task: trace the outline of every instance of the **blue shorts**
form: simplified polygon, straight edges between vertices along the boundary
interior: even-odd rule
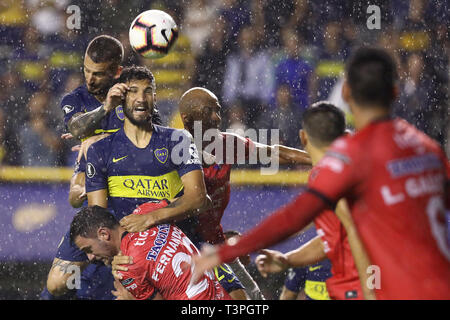
[[[240,281],[235,275],[232,269],[226,264],[223,264],[219,266],[214,268],[214,273],[219,282],[225,290],[229,293],[235,290],[240,289],[245,289],[241,282]]]

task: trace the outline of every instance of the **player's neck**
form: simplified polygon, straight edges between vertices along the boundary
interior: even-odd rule
[[[117,230],[117,236],[114,244],[117,251],[118,252],[120,251],[121,243],[124,236],[128,233],[125,229],[120,226],[119,226]]]
[[[103,104],[106,99],[106,94],[101,94],[99,95],[94,95],[94,96],[99,102]]]
[[[388,117],[390,115],[389,111],[385,108],[381,107],[375,108],[377,107],[358,107],[353,109],[353,114],[354,118],[355,128],[357,131],[363,129],[371,123],[377,120]]]
[[[311,158],[312,165],[314,166],[322,159],[326,152],[327,148],[323,148],[311,147],[307,151]]]
[[[127,119],[125,119],[124,126],[124,130],[125,134],[128,138],[136,147],[141,148],[146,148],[149,143],[153,132],[151,129],[151,125],[149,128],[145,128],[139,127],[133,124]]]

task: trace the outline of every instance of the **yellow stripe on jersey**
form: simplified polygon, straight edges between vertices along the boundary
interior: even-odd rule
[[[183,189],[183,185],[181,179],[175,170],[166,174],[158,176],[145,176],[141,175],[119,176],[108,176],[108,184],[109,196],[113,197],[134,198],[172,199]]]
[[[305,283],[305,287],[304,291],[311,299],[316,300],[330,300],[330,298],[328,292],[326,288],[326,283],[317,281],[306,280]]]
[[[119,128],[115,129],[108,129],[110,130],[102,129],[97,129],[94,131],[94,135],[96,135],[104,133],[112,133],[116,132],[121,129]],[[90,137],[82,138],[81,141],[82,142],[86,140],[91,137],[93,136],[88,136]]]

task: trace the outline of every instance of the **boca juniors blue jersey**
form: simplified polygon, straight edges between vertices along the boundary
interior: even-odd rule
[[[149,143],[146,148],[138,148],[127,137],[123,129],[91,145],[88,150],[86,164],[86,192],[90,192],[103,189],[108,189],[108,203],[115,216],[118,220],[131,213],[138,206],[151,200],[160,200],[165,199],[172,200],[182,195],[183,191],[183,185],[181,179],[183,175],[193,170],[202,170],[196,147],[188,131],[153,125],[154,130]],[[178,224],[185,232],[190,233],[182,224]],[[197,222],[192,221],[192,225]]]
[[[102,105],[102,103],[96,99],[93,95],[88,92],[86,85],[82,85],[63,97],[61,101],[61,108],[64,114],[64,122],[66,126],[74,114],[81,113],[85,113],[94,110]],[[123,125],[125,117],[122,106],[118,106],[102,119],[101,123],[98,129],[95,130],[94,134],[98,134],[108,132],[110,133],[118,131]]]

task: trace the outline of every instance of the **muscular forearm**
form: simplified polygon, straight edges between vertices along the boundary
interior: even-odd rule
[[[70,120],[68,124],[68,128],[71,134],[78,139],[82,139],[94,134],[96,128],[98,129],[101,121],[108,113],[102,105],[94,110],[84,113],[76,115]]]
[[[81,271],[87,266],[87,262],[75,262],[63,260],[55,258],[53,262],[48,276],[47,283],[47,288],[50,293],[55,296],[60,296],[66,294],[70,290],[67,284],[67,282],[71,276],[73,276],[77,267],[81,275]]]
[[[302,164],[311,165],[311,159],[309,155],[306,151],[281,145],[274,145],[275,149],[275,152],[277,152],[279,156],[279,163],[282,164]]]
[[[219,248],[219,255],[222,262],[230,262],[238,257],[275,244],[285,239],[292,234],[306,226],[318,213],[326,208],[322,200],[312,193],[306,192],[300,195],[292,202],[286,206],[280,209],[264,221],[251,231],[246,234],[239,240],[238,244],[233,246],[225,245]]]
[[[319,236],[317,236],[299,248],[289,252],[286,255],[287,261],[289,267],[302,267],[314,264],[325,259],[326,257],[322,241]]]
[[[177,199],[165,207],[149,215],[153,219],[152,224],[158,224],[172,222],[177,222],[185,219],[192,216],[199,214],[210,206],[211,202],[210,198],[207,196],[201,196],[197,195],[196,197],[185,195]]]

